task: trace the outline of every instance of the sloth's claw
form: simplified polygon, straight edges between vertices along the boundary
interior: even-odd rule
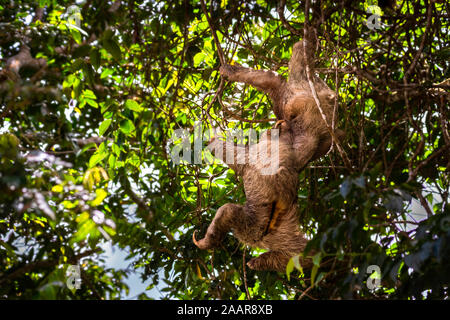
[[[278,128],[280,126],[282,126],[280,125],[286,121],[284,120],[279,120],[275,123],[274,128]]]
[[[201,247],[200,246],[195,237],[195,235],[197,231],[195,230],[192,237],[193,242],[197,247]]]

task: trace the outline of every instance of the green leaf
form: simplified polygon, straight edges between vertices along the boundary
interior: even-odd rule
[[[95,190],[96,196],[97,197],[93,200],[92,200],[90,204],[95,207],[96,206],[100,205],[104,199],[105,199],[108,194],[105,190],[101,189],[97,189]]]
[[[83,74],[85,75],[85,79],[86,79],[89,85],[93,85],[94,81],[94,72],[91,64],[85,63],[83,65]]]
[[[52,190],[52,192],[60,193],[63,192],[63,186],[61,185],[56,185],[54,186],[53,186],[51,190]]]
[[[315,280],[317,273],[317,272],[319,268],[317,265],[314,265],[311,272],[311,286],[315,286]]]
[[[130,110],[133,111],[138,112],[138,113],[143,111],[143,109],[136,101],[129,99],[125,102],[125,107]]]
[[[78,99],[81,93],[82,88],[82,84],[80,79],[78,78],[76,78],[73,83],[73,90],[75,99]]]
[[[297,255],[293,257],[292,260],[296,269],[300,271],[302,273],[303,273],[303,269],[300,263],[300,255]]]
[[[127,135],[129,135],[135,131],[135,127],[132,121],[128,119],[125,119],[120,122],[119,127],[122,132]]]
[[[98,69],[100,66],[101,55],[99,50],[96,48],[92,48],[90,54],[90,61],[92,65],[93,65],[95,69]]]
[[[115,168],[116,161],[116,157],[112,154],[109,156],[108,163],[110,168],[113,169]]]
[[[103,38],[103,40],[107,40],[111,39],[114,35],[114,33],[112,29],[108,28],[109,29],[106,29],[102,36]]]
[[[96,101],[89,99],[85,99],[86,103],[95,108],[98,108],[98,103]]]
[[[321,258],[322,253],[320,252],[318,253],[317,254],[313,256],[312,260],[314,265],[316,266],[320,266]]]
[[[100,79],[103,79],[113,74],[115,72],[111,69],[109,69],[105,68],[102,72],[100,76]]]
[[[74,39],[75,40],[77,44],[81,44],[82,42],[81,33],[77,30],[73,28],[69,28],[71,34]]]
[[[76,217],[75,221],[79,224],[81,224],[85,222],[89,219],[89,214],[88,212],[84,212],[82,213]]]
[[[97,98],[93,91],[89,89],[87,89],[83,91],[83,96],[87,99],[89,99],[96,100]]]
[[[111,54],[113,57],[115,59],[120,61],[122,58],[120,47],[114,39],[105,39],[103,42],[103,46],[107,52]]]
[[[117,157],[120,157],[120,151],[121,153],[120,147],[116,144],[112,144],[112,150]]]
[[[89,168],[91,168],[95,166],[101,161],[109,154],[105,152],[102,153],[94,153],[91,157],[89,161]]]
[[[107,119],[105,120],[100,124],[99,129],[99,135],[104,135],[104,134],[109,127],[112,121],[112,119]]]
[[[132,156],[127,159],[127,163],[128,163],[138,168],[140,165],[140,161],[139,157],[135,154],[132,155]]]
[[[317,284],[323,279],[326,274],[325,272],[320,272],[316,279],[315,284]]]
[[[292,258],[291,258],[288,263],[286,267],[286,273],[288,281],[290,281],[290,275],[294,268],[294,263]]]
[[[194,59],[193,57],[194,67],[198,67],[205,59],[206,56],[204,52],[200,51],[202,52],[197,53],[194,57]]]
[[[97,145],[93,142],[89,143],[82,148],[84,149],[81,149],[78,153],[77,151],[77,156],[81,155],[82,154],[91,149],[95,149]]]
[[[71,243],[76,243],[86,239],[87,235],[96,230],[96,226],[95,222],[91,220],[87,220],[86,222],[80,223],[78,227],[78,231],[76,232],[71,240]]]
[[[82,68],[84,63],[83,59],[77,58],[79,59],[74,60],[70,67],[73,72],[74,72],[81,69]]]
[[[84,57],[86,57],[89,53],[91,50],[91,46],[87,44],[82,44],[74,49],[72,56],[74,58],[82,58],[84,62]]]

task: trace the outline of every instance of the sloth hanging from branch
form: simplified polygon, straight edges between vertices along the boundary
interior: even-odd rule
[[[268,159],[278,161],[279,169],[269,175],[261,175],[262,163],[248,160],[252,157],[248,157],[242,162],[237,162],[236,152],[241,151],[245,154],[256,152],[258,158],[261,148],[268,146],[267,136],[259,141],[257,145],[249,148],[232,145],[214,138],[209,147],[216,150],[234,148],[235,160],[232,164],[227,158],[227,163],[238,175],[242,176],[247,200],[244,205],[228,203],[219,208],[203,239],[196,240],[194,231],[193,242],[201,249],[210,249],[218,246],[230,230],[242,242],[251,246],[270,250],[246,263],[251,269],[285,271],[287,263],[292,256],[302,253],[307,242],[299,227],[298,218],[298,174],[308,163],[325,155],[335,141],[339,152],[343,153],[340,142],[344,135],[342,130],[334,129],[335,103],[335,93],[318,77],[314,75],[313,56],[315,44],[312,30],[305,28],[305,38],[294,45],[289,65],[289,76],[287,80],[273,71],[255,70],[238,65],[231,65],[226,63],[215,32],[211,27],[221,62],[220,73],[226,80],[246,83],[267,94],[273,103],[277,122],[273,129],[279,130],[279,137],[271,142],[278,145],[278,159]],[[312,261],[305,259],[300,263],[307,267]],[[211,22],[202,1],[202,8],[211,26]]]

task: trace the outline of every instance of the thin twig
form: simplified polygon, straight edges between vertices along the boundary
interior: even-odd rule
[[[351,165],[349,160],[339,141],[336,137],[331,127],[326,118],[326,116],[322,108],[313,83],[311,71],[309,65],[308,56],[306,48],[306,45],[303,46],[305,61],[306,61],[305,66],[307,78],[312,95],[316,103],[317,108],[318,108],[324,122],[325,122],[327,129],[332,137],[332,141],[335,143],[338,150],[341,156],[344,161],[345,166],[351,171]],[[308,21],[309,5],[309,1],[306,1],[305,6],[305,18],[304,35],[304,39],[307,39],[308,29]]]
[[[214,41],[217,48],[219,58],[221,65],[225,65],[226,63],[224,55],[218,39],[217,35],[210,18],[207,12],[206,7],[204,0],[201,0],[201,4],[202,10],[205,15],[213,36]]]
[[[291,26],[287,20],[286,19],[284,13],[286,2],[285,0],[281,0],[277,8],[277,11],[281,21],[285,28],[289,30],[292,33],[296,35],[300,35],[300,32]]]
[[[249,294],[247,282],[246,269],[246,246],[244,246],[242,261],[243,259],[243,270],[244,284],[246,292],[247,298],[249,300],[251,300],[250,294]]]
[[[413,61],[406,72],[403,79],[407,79],[417,63],[420,56],[424,48],[425,40],[431,24],[431,13],[433,8],[432,7],[434,6],[433,1],[429,1],[429,3],[427,9],[427,23],[426,28],[422,37],[422,39],[418,50],[413,60]]]
[[[60,258],[55,258],[57,259],[38,261],[31,263],[19,268],[12,272],[3,276],[0,280],[0,284],[4,283],[4,282],[13,280],[25,273],[33,272],[35,270],[45,268],[50,268],[55,266],[60,263]],[[78,261],[82,258],[99,252],[101,250],[97,247],[96,249],[88,250],[72,257],[68,257],[68,262],[74,264],[78,263]]]

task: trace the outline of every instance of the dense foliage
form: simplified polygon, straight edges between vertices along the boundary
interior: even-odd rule
[[[287,64],[293,44],[302,38],[306,23],[316,29],[319,45],[315,61],[321,76],[339,95],[339,116],[335,124],[346,132],[343,155],[334,148],[326,157],[312,163],[299,176],[301,187],[299,195],[301,226],[311,240],[307,249],[316,249],[314,269],[300,271],[295,259],[288,266],[287,274],[253,271],[243,267],[257,249],[245,248],[229,235],[221,248],[211,251],[200,251],[191,243],[194,230],[204,231],[219,207],[227,202],[245,202],[242,185],[228,168],[219,164],[174,163],[171,158],[175,129],[187,129],[193,134],[195,124],[201,123],[203,130],[214,127],[264,130],[272,125],[274,117],[269,99],[251,87],[220,81],[217,49],[200,1],[186,0],[148,1],[119,1],[87,0],[74,2],[50,0],[30,1],[0,1],[0,298],[112,299],[127,296],[126,276],[133,270],[120,270],[105,264],[104,243],[109,241],[129,252],[130,266],[143,271],[142,278],[164,287],[161,297],[187,299],[233,299],[448,298],[450,281],[449,132],[449,2],[443,1],[216,1],[205,3],[227,60],[256,68],[271,69],[287,77]],[[66,285],[68,265],[81,265],[81,288],[70,290]],[[380,29],[368,28],[369,5],[379,5]],[[376,274],[369,278],[371,264],[379,267],[381,284],[372,289]],[[152,298],[145,291],[138,298]]]

